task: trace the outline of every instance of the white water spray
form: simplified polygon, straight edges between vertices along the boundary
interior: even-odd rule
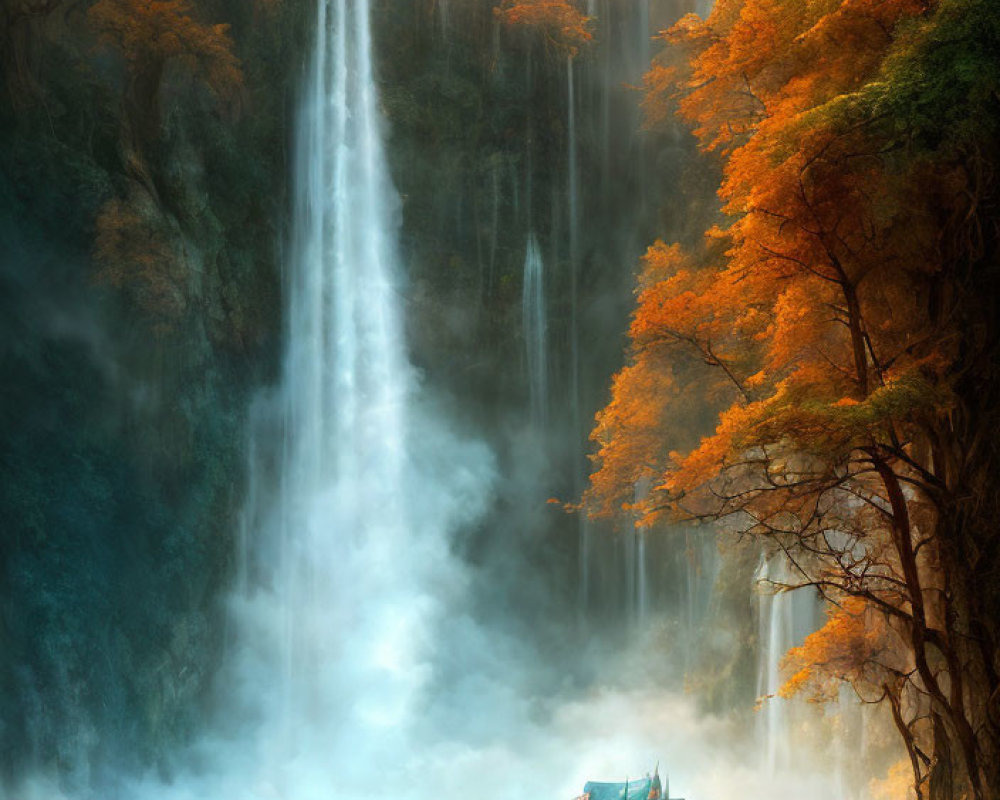
[[[254,545],[265,589],[249,590],[239,602],[246,651],[239,668],[261,716],[256,783],[300,799],[320,790],[344,797],[360,796],[399,753],[431,678],[435,626],[462,586],[462,577],[448,550],[452,529],[483,507],[490,461],[481,446],[460,443],[426,412],[416,376],[406,357],[396,237],[400,204],[389,177],[383,148],[373,68],[369,10],[367,0],[320,0],[310,78],[299,118],[292,267],[288,290],[288,344],[283,392],[285,434],[277,496]],[[433,461],[447,450],[448,468]]]
[[[395,285],[396,258],[392,238],[397,212],[381,149],[371,64],[369,20],[365,3],[321,3],[311,85],[300,128],[294,264],[290,297],[286,391],[288,436],[282,504],[282,542],[277,593],[285,631],[287,717],[294,720],[318,701],[355,723],[389,721],[402,714],[418,682],[392,669],[391,662],[419,658],[413,628],[420,623],[418,610],[397,618],[391,600],[381,607],[345,589],[365,573],[365,589],[388,598],[406,596],[419,577],[391,567],[408,534],[406,502],[400,491],[409,430],[407,415],[412,378],[405,356]],[[326,691],[321,675],[326,669],[361,655],[380,700],[349,699]],[[343,642],[328,633],[332,616],[346,628],[357,629],[361,620],[373,635],[345,660]]]

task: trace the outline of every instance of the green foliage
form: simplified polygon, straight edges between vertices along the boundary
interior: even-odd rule
[[[931,14],[911,21],[903,27],[886,61],[879,81],[868,86],[860,93],[861,108],[874,119],[884,119],[884,125],[899,139],[929,150],[959,151],[967,147],[980,147],[995,137],[1000,129],[1000,16],[992,0],[942,0]]]
[[[847,458],[855,450],[883,440],[887,433],[899,425],[911,425],[919,420],[931,421],[941,417],[953,404],[954,398],[948,388],[930,383],[916,371],[911,371],[876,388],[862,401],[843,399],[832,402],[827,398],[815,396],[808,386],[784,387],[769,401],[763,405],[757,419],[747,434],[738,440],[738,446],[747,448],[789,442],[805,452],[835,458]]]

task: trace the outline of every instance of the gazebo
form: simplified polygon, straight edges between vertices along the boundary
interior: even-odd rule
[[[656,771],[651,775],[636,779],[629,779],[623,782],[605,782],[589,781],[584,785],[583,794],[575,800],[669,800],[669,780],[665,791],[660,779],[657,766]]]

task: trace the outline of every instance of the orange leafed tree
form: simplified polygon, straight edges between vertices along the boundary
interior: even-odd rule
[[[993,165],[983,166],[989,133],[970,127],[964,150],[927,135],[929,114],[918,103],[953,104],[945,84],[928,100],[928,68],[945,40],[976,53],[977,28],[969,24],[972,11],[996,23],[987,5],[969,0],[719,0],[707,21],[691,15],[661,35],[667,46],[646,77],[646,122],[655,127],[678,110],[705,149],[724,159],[724,178],[719,193],[730,222],[689,252],[657,242],[646,255],[631,330],[631,363],[614,380],[612,401],[597,419],[595,470],[585,501],[595,515],[624,509],[648,525],[664,517],[711,520],[760,538],[767,550],[785,553],[800,586],[818,590],[843,610],[794,655],[801,663],[791,688],[825,673],[871,695],[873,641],[894,649],[873,687],[890,705],[911,759],[918,796],[965,792],[979,800],[1000,797],[1000,687],[993,576],[1000,563],[999,538],[985,526],[995,508],[994,408],[965,377],[993,357],[984,332],[992,325],[993,307],[968,277],[975,264],[984,273],[996,257],[996,226],[990,219]],[[693,406],[718,411],[714,433],[690,443]],[[640,475],[653,479],[653,490],[636,502],[634,487]],[[988,512],[965,510],[961,499],[976,491]],[[970,562],[981,584],[974,590],[965,578]],[[982,102],[991,114],[997,102],[984,90]]]
[[[188,268],[162,204],[155,166],[148,157],[155,153],[161,126],[161,87],[168,64],[180,66],[210,90],[218,100],[233,110],[238,104],[243,82],[239,61],[234,54],[228,24],[206,24],[196,19],[192,0],[98,0],[88,10],[88,20],[105,44],[120,52],[127,67],[128,83],[125,94],[126,113],[122,128],[122,148],[127,171],[134,182],[124,197],[111,198],[102,208],[96,220],[95,258],[98,279],[125,291],[152,322],[152,329],[160,335],[171,330],[187,307]]]
[[[497,17],[507,26],[513,28],[525,28],[539,31],[544,36],[547,46],[571,56],[577,54],[580,48],[589,43],[593,37],[590,29],[591,19],[583,14],[573,3],[566,0],[505,0],[493,10]]]
[[[803,644],[790,650],[784,659],[783,666],[789,676],[779,693],[786,698],[807,690],[812,693],[812,699],[824,701],[836,697],[840,681],[846,681],[876,691],[898,670],[889,662],[894,656],[889,645],[890,638],[882,626],[883,618],[877,613],[870,615],[865,600],[849,596],[840,607],[830,607],[826,624],[817,631],[807,636]]]
[[[207,24],[197,20],[192,0],[99,0],[88,10],[88,19],[104,42],[120,51],[128,66],[129,81],[128,97],[135,123],[149,138],[156,136],[160,121],[160,86],[166,65],[171,62],[182,63],[198,75],[217,96],[230,106],[237,102],[243,81],[239,61],[233,53],[233,44],[227,24]]]

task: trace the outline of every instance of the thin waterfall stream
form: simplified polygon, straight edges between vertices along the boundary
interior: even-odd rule
[[[522,312],[522,323],[525,342],[531,421],[537,432],[543,432],[546,426],[549,403],[548,388],[548,326],[546,306],[544,264],[536,236],[532,231],[528,238],[523,269]]]

